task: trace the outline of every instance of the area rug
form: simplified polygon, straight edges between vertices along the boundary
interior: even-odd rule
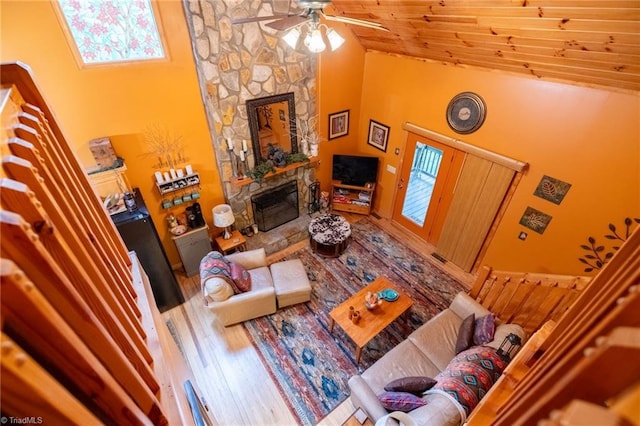
[[[300,424],[309,425],[316,424],[349,396],[348,377],[363,371],[427,320],[447,307],[457,292],[465,290],[463,285],[434,265],[422,255],[407,247],[405,243],[388,234],[368,219],[363,219],[352,226],[352,240],[344,253],[339,258],[326,258],[316,255],[307,247],[292,254],[283,260],[299,258],[306,268],[312,287],[311,302],[282,309],[273,315],[245,322],[244,326],[250,339]],[[329,311],[380,275],[385,276],[414,301],[412,309],[389,326],[363,349],[359,366],[355,362],[355,346],[336,324],[333,333],[329,332]]]

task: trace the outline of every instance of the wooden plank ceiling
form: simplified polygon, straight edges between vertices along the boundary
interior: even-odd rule
[[[331,7],[324,10],[328,14],[375,21],[387,27],[390,33],[354,25],[349,26],[366,49],[433,60],[451,64],[475,66],[525,74],[548,80],[563,80],[588,85],[640,91],[640,0],[608,0],[602,1],[580,0],[499,0],[495,1],[475,0],[406,1],[400,0],[333,0]]]

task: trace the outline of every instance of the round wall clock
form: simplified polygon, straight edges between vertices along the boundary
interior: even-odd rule
[[[447,108],[446,116],[449,126],[456,132],[460,134],[469,134],[479,129],[485,120],[486,112],[486,108],[483,99],[475,93],[469,92],[464,92],[455,96],[450,102]]]

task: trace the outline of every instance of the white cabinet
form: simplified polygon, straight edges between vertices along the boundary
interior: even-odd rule
[[[186,275],[191,276],[199,274],[199,267],[201,259],[212,250],[207,225],[203,227],[191,230],[181,235],[172,237],[179,253]]]

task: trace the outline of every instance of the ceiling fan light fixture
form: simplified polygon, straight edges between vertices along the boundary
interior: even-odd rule
[[[331,47],[331,50],[334,51],[340,47],[345,41],[345,39],[336,31],[332,28],[327,28],[326,33],[327,38]]]
[[[294,28],[289,31],[283,36],[283,40],[292,48],[295,49],[297,45],[299,38],[301,34],[300,30],[298,28]]]
[[[319,53],[325,50],[326,46],[322,38],[320,30],[321,29],[315,28],[308,33],[306,37],[304,42],[307,47],[311,52],[315,53]]]

